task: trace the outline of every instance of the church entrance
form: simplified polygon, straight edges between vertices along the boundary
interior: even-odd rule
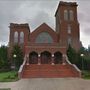
[[[31,52],[29,55],[29,63],[32,64],[37,64],[38,62],[38,54],[35,52]]]
[[[51,53],[47,51],[45,51],[41,53],[41,64],[50,64],[51,62]]]
[[[62,53],[58,52],[55,52],[54,55],[54,63],[57,64],[62,64]]]
[[[29,56],[29,64],[39,64],[37,63],[46,64],[51,64],[52,62],[52,54],[50,52],[46,51],[45,51],[40,54],[40,58],[37,52],[34,51],[30,53]],[[58,51],[59,52],[55,52],[54,55],[53,60],[54,64],[62,64],[62,62],[63,56],[62,58],[62,53]]]

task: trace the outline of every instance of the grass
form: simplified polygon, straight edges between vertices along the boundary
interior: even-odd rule
[[[90,79],[90,71],[88,71],[84,70],[82,73],[82,78],[85,79]]]
[[[12,90],[9,88],[1,88],[0,90]]]
[[[17,71],[10,71],[8,72],[4,72],[0,73],[0,82],[11,82],[19,80],[18,79]],[[7,88],[7,90],[8,90],[8,89]]]

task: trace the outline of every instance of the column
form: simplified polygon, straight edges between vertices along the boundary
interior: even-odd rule
[[[54,62],[54,54],[52,54],[52,60],[51,65],[55,65]]]
[[[27,54],[26,57],[27,63],[25,64],[29,65],[29,54]]]
[[[62,61],[63,59],[62,64],[65,65],[66,65],[66,61],[65,63],[66,59],[66,55],[64,53],[63,56]]]
[[[40,65],[41,64],[40,55],[39,53],[38,55],[38,65]]]

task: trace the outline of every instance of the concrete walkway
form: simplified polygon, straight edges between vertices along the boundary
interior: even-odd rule
[[[11,90],[90,90],[90,80],[85,80],[78,78],[34,78],[30,79],[22,79],[16,82],[1,83],[0,84],[0,88],[11,88]]]

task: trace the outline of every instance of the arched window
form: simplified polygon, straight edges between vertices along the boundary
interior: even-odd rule
[[[18,43],[18,33],[17,30],[14,34],[14,43]]]
[[[64,20],[68,20],[68,11],[66,10],[64,10]]]
[[[72,26],[68,25],[68,34],[71,34],[71,27]]]
[[[74,17],[73,15],[73,11],[71,9],[69,12],[70,17],[69,15],[71,21],[73,21]]]
[[[24,33],[22,32],[20,32],[20,43],[24,43]]]
[[[35,42],[38,43],[53,43],[53,39],[52,38],[48,32],[43,32],[39,34],[36,38]]]

